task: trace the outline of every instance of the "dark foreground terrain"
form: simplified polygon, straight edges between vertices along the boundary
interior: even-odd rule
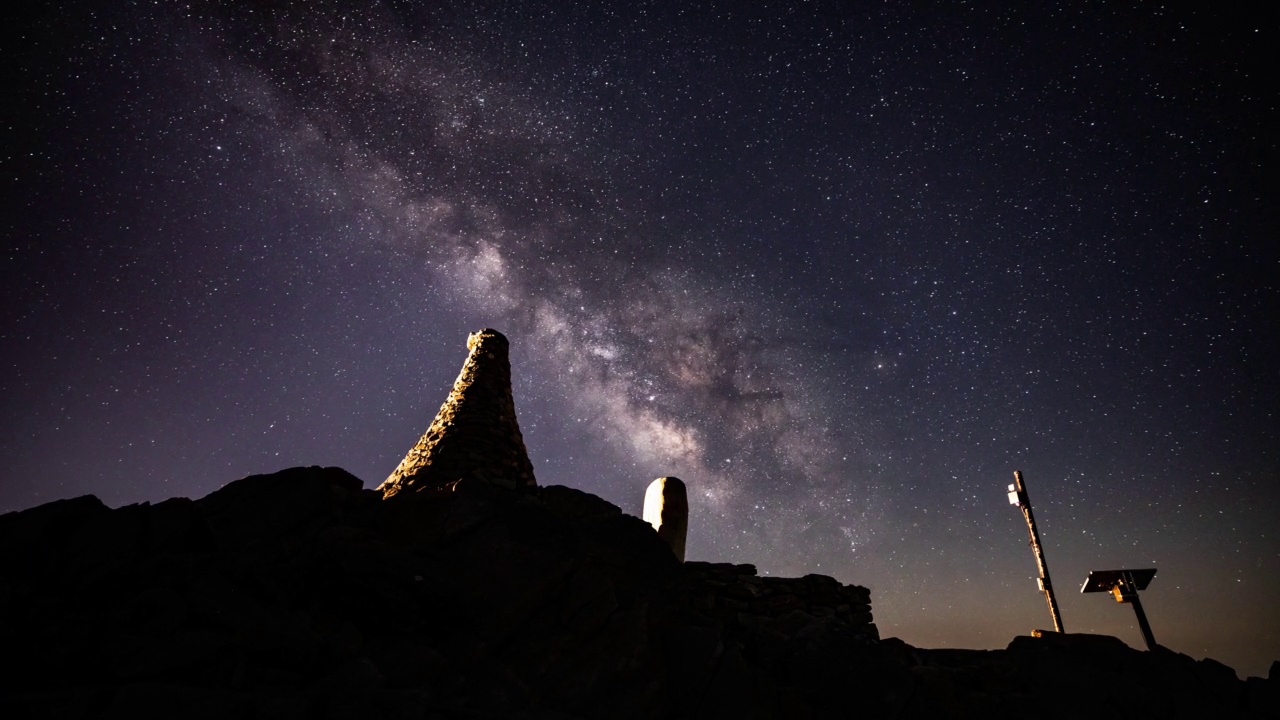
[[[816,575],[792,579],[758,577],[750,565],[679,563],[648,525],[595,496],[558,486],[509,490],[467,481],[402,501],[386,501],[341,469],[311,467],[237,480],[205,498],[108,509],[90,495],[0,517],[0,718],[838,718],[1037,717],[1266,718],[1280,716],[1279,677],[1241,681],[1224,665],[1167,651],[1139,652],[1112,638],[1096,636],[1018,637],[1004,651],[925,650],[877,637],[868,590]]]

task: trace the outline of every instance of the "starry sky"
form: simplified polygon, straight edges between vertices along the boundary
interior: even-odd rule
[[[656,476],[679,475],[691,489],[690,559],[753,563],[770,575],[818,572],[870,588],[880,632],[925,647],[995,647],[1050,623],[1021,516],[1004,495],[1015,468],[1024,472],[1068,631],[1112,634],[1142,648],[1132,611],[1104,596],[1077,593],[1089,569],[1158,567],[1143,602],[1158,642],[1260,676],[1280,654],[1280,308],[1276,213],[1276,87],[1263,70],[1278,27],[1237,7],[1188,10],[1152,3],[989,3],[402,1],[221,3],[58,3],[6,28],[0,310],[0,512],[90,493],[112,506],[208,493],[235,478],[297,465],[340,465],[376,487],[430,423],[465,358],[467,332],[493,326],[510,337],[517,411],[539,482],[583,488],[639,515],[645,486]]]

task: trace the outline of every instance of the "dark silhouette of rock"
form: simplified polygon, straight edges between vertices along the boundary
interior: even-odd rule
[[[1273,718],[1280,715],[1276,672],[1241,683],[1227,666],[1167,651],[1137,652],[1112,637],[1053,634],[1015,639],[1005,650],[924,650],[878,636],[868,590],[813,573],[799,578],[760,577],[753,565],[682,561],[688,509],[682,482],[660,479],[655,527],[588,493],[560,486],[537,487],[515,419],[504,337],[486,329],[469,337],[470,354],[451,395],[424,437],[376,492],[340,468],[296,468],[237,480],[197,501],[180,498],[110,509],[90,495],[0,516],[0,718],[559,718],[867,718],[1008,717],[1087,718],[1134,709],[1151,718]]]
[[[467,346],[470,352],[448,397],[426,432],[379,488],[387,499],[402,494],[437,490],[442,486],[460,479],[475,479],[505,487],[531,487],[537,485],[517,421],[511,389],[507,339],[496,330],[484,329],[469,335]]]
[[[643,519],[652,525],[660,537],[671,548],[678,560],[684,562],[688,519],[688,503],[685,485],[680,479],[673,477],[663,477],[653,481],[647,489],[644,501]]]
[[[1099,708],[1144,707],[1144,717],[1264,718],[1278,715],[1274,678],[1239,681],[1228,667],[1164,650],[1142,653],[1106,636],[1056,635],[1017,638],[1004,650],[925,650],[877,637],[868,590],[821,575],[787,578],[760,577],[752,565],[678,561],[649,524],[590,494],[560,486],[509,489],[470,478],[407,502],[389,501],[337,468],[298,468],[236,481],[204,498],[109,509],[90,496],[0,516],[0,717],[95,718],[129,717],[596,718],[777,717],[781,718],[1096,717]]]

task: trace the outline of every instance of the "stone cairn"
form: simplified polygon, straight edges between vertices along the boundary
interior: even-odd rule
[[[655,480],[650,484],[646,492],[643,511],[643,519],[654,527],[661,539],[672,549],[678,560],[684,562],[689,509],[685,484],[677,477],[663,477]]]
[[[496,330],[484,329],[469,335],[467,345],[470,352],[448,397],[426,432],[379,488],[385,500],[397,495],[435,490],[461,479],[473,479],[508,488],[536,486],[533,469],[517,422],[511,388],[508,340]]]

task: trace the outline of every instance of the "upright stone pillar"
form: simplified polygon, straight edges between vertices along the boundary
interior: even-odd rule
[[[688,519],[688,504],[685,484],[680,479],[673,477],[663,477],[653,481],[647,489],[644,502],[643,519],[654,527],[661,539],[669,545],[679,561],[684,562]]]
[[[448,397],[426,432],[379,488],[385,499],[401,494],[433,489],[460,479],[474,479],[510,488],[534,486],[536,482],[516,418],[511,386],[507,339],[496,330],[484,329],[469,335],[467,345],[470,352]]]

